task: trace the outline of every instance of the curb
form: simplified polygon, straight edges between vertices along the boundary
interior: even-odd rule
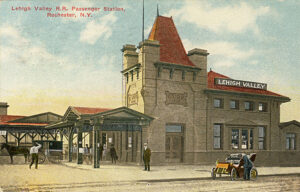
[[[139,180],[135,180],[125,181],[128,182],[147,183],[153,183],[166,182],[183,181],[187,181],[206,180],[210,180],[213,178],[209,177],[191,177],[189,178],[176,178],[158,179],[149,179]],[[283,173],[279,174],[270,174],[258,175],[259,179],[261,177],[277,177],[286,176],[284,177],[291,176],[295,176],[300,177],[300,173]],[[80,167],[72,166],[62,163],[59,165],[65,166],[71,168],[73,168],[83,170],[95,170],[93,169],[88,169]]]
[[[210,177],[194,177],[192,178],[180,178],[164,179],[159,179],[143,180],[137,180],[134,182],[144,182],[153,183],[166,182],[183,181],[204,180],[212,180],[212,178]],[[295,176],[300,177],[300,173],[295,173],[289,174],[291,173],[288,173],[284,174],[271,174],[263,175],[259,175],[258,178],[263,177],[272,177],[287,176],[285,177],[291,176]]]

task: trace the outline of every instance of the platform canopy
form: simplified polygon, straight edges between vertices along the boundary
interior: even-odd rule
[[[80,128],[80,132],[88,132],[93,130],[93,126],[96,126],[98,130],[113,131],[136,131],[140,130],[141,126],[149,124],[154,118],[134,110],[130,109],[126,107],[121,107],[114,109],[93,108],[75,107],[69,107],[64,116],[62,120],[54,124],[46,126],[46,129],[60,129],[70,127],[76,128],[74,131],[75,134]]]

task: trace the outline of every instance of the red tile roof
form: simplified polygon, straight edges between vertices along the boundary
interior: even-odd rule
[[[9,115],[0,115],[0,122],[6,122],[11,121],[22,118],[26,117],[27,116],[23,116]]]
[[[210,89],[214,89],[227,91],[240,92],[250,93],[254,94],[267,95],[271,96],[286,97],[281,95],[267,90],[255,89],[251,88],[237,87],[220,85],[216,85],[214,79],[217,78],[221,78],[232,79],[224,75],[217,73],[213,71],[209,71],[211,72],[208,72],[208,88]]]
[[[148,38],[150,40],[155,40],[160,42],[160,61],[163,62],[179,64],[189,66],[195,66],[190,60],[187,55],[184,47],[181,40],[174,23],[172,17],[171,18],[160,16],[159,15],[156,19]]]
[[[75,109],[78,113],[83,114],[95,114],[106,111],[110,110],[112,109],[104,108],[96,108],[80,107],[73,107],[73,109]]]

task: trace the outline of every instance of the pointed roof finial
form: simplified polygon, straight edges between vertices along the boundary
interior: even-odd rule
[[[157,18],[159,15],[159,8],[157,3]]]

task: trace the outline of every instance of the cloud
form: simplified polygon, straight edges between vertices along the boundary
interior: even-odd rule
[[[0,38],[1,36],[0,53],[1,67],[7,67],[11,69],[13,65],[15,68],[22,67],[31,67],[38,68],[36,67],[42,68],[47,66],[46,63],[51,63],[53,68],[55,66],[65,70],[71,67],[67,64],[70,63],[66,57],[60,57],[56,55],[50,54],[47,50],[40,42],[36,42],[32,41],[28,38],[24,37],[18,29],[8,24],[3,24],[0,28]]]
[[[203,44],[197,45],[194,44],[190,41],[186,39],[183,39],[183,43],[186,49],[186,50],[190,50],[194,48],[202,48],[206,49],[210,53],[210,57],[212,62],[211,64],[215,66],[223,66],[230,67],[236,65],[240,62],[244,61],[250,58],[254,55],[255,52],[254,49],[244,49],[237,43],[230,42],[224,41],[208,42]]]
[[[23,31],[18,28],[5,24],[0,26],[0,85],[0,99],[16,105],[14,107],[16,110],[25,114],[42,112],[46,110],[64,112],[68,105],[97,106],[101,106],[115,107],[121,105],[121,95],[122,77],[120,73],[121,69],[120,61],[118,61],[116,56],[112,55],[104,55],[98,62],[93,60],[88,60],[83,56],[76,60],[72,59],[75,55],[70,56],[66,55],[63,56],[57,55],[48,50],[46,46],[41,42],[37,40],[31,40]]]
[[[98,39],[101,38],[108,39],[112,34],[112,25],[117,21],[117,17],[112,13],[107,15],[106,15],[98,19],[88,22],[85,28],[80,34],[80,41],[83,42],[94,45]]]
[[[213,6],[213,5],[203,1],[193,1],[193,3],[186,1],[185,5],[178,9],[173,9],[167,14],[172,16],[176,19],[183,23],[188,22],[196,25],[201,28],[202,28],[218,33],[228,32],[235,33],[242,33],[248,30],[255,33],[259,33],[259,29],[256,22],[259,17],[266,15],[270,12],[270,8],[267,6],[253,7],[248,4],[244,2],[237,4],[220,7]]]

